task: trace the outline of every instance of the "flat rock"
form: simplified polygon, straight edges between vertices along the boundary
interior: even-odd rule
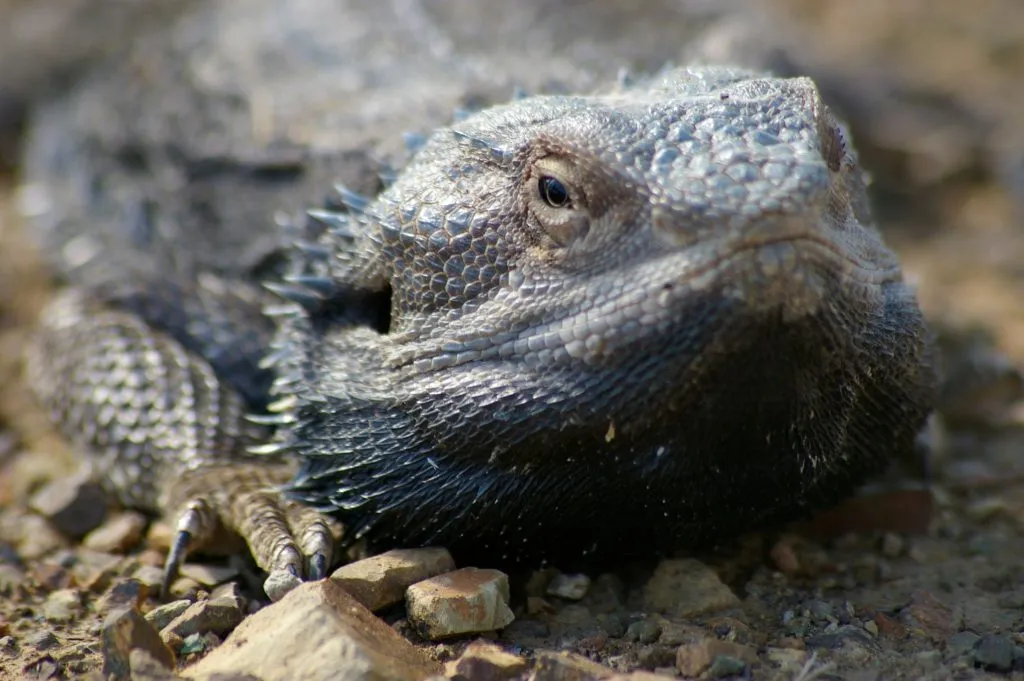
[[[132,650],[129,656],[130,677],[131,681],[180,681],[181,677],[175,674],[161,662],[156,659],[151,653],[143,649],[137,648]],[[232,677],[231,681],[242,681],[237,677]]]
[[[194,563],[184,563],[180,569],[180,574],[185,577],[189,578],[201,585],[209,587],[220,585],[238,576],[239,571],[236,567],[221,565],[214,565]]]
[[[132,578],[121,578],[114,582],[107,592],[102,597],[97,605],[97,609],[103,612],[112,610],[122,607],[133,607],[140,608],[152,590],[139,580]]]
[[[738,606],[740,602],[739,598],[721,581],[715,571],[697,560],[689,559],[662,560],[644,588],[644,602],[646,607],[652,610],[668,613],[677,618],[689,618]]]
[[[117,514],[107,520],[97,528],[89,532],[83,539],[83,545],[89,549],[106,553],[125,553],[138,544],[142,537],[148,520],[141,514],[130,510]]]
[[[72,538],[80,538],[96,528],[105,520],[107,512],[107,496],[98,485],[90,480],[87,472],[83,471],[73,476],[60,478],[48,483],[31,497],[29,504],[30,508],[46,518],[58,531]]]
[[[241,623],[244,618],[245,614],[235,598],[229,596],[198,601],[192,604],[176,617],[161,630],[161,636],[167,640],[176,637],[184,638],[193,634],[204,634],[210,632],[221,635],[228,633]]]
[[[263,585],[264,592],[271,601],[277,602],[284,598],[290,592],[302,584],[302,580],[297,576],[285,569],[277,569],[270,572]]]
[[[136,608],[125,607],[111,612],[103,623],[102,631],[103,671],[105,677],[112,677],[119,680],[129,678],[131,671],[130,655],[133,650],[143,650],[153,659],[166,668],[174,669],[175,659],[173,652],[165,645],[156,629],[147,621]]]
[[[219,647],[183,673],[188,678],[210,680],[220,674],[253,675],[264,681],[283,681],[297,679],[308,681],[340,681],[378,679],[417,681],[441,671],[438,666],[331,580],[303,583],[276,603],[269,605],[245,620]]]
[[[991,634],[981,638],[975,649],[975,664],[987,670],[998,672],[1008,672],[1013,669],[1015,653],[1015,644],[1008,636]]]
[[[723,658],[723,662],[719,662],[719,667],[731,667],[732,663],[737,660],[744,664],[751,664],[757,661],[756,652],[753,648],[736,643],[717,639],[708,638],[700,641],[680,646],[676,654],[676,668],[685,677],[696,677],[711,669],[718,658]]]
[[[332,574],[331,579],[343,587],[358,601],[373,611],[401,602],[409,586],[423,580],[455,569],[455,564],[449,552],[442,548],[422,548],[418,549],[396,549],[342,566]]]
[[[158,606],[146,614],[145,617],[154,627],[160,630],[167,626],[172,621],[183,613],[189,608],[192,603],[187,600],[176,600]]]
[[[525,659],[508,652],[496,645],[482,641],[476,641],[468,646],[459,658],[448,663],[445,668],[445,675],[453,681],[504,681],[518,677],[527,669],[528,663]]]
[[[922,636],[934,642],[945,641],[955,632],[955,620],[951,608],[930,592],[922,589],[914,592],[911,597],[911,603],[901,611],[900,618],[903,624],[915,635]]]
[[[488,569],[463,568],[455,571],[433,577],[410,586],[406,592],[406,602],[409,619],[425,637],[434,640],[463,634],[483,632],[503,628],[514,620],[514,616],[508,605],[509,595],[508,577],[500,571]]]
[[[49,622],[70,622],[82,612],[82,596],[79,590],[71,588],[64,588],[50,593],[42,607],[42,614]]]
[[[581,574],[569,574],[557,573],[549,584],[546,590],[546,594],[557,596],[569,600],[580,600],[586,595],[591,583],[590,579],[587,575]]]
[[[531,681],[590,681],[609,678],[615,674],[614,670],[605,667],[581,655],[565,651],[538,651]]]
[[[17,549],[19,556],[26,561],[31,561],[39,559],[67,545],[67,541],[64,535],[47,519],[35,514],[26,514],[19,523],[18,529],[20,534]]]

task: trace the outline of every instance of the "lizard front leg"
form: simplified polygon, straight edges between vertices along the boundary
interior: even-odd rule
[[[59,427],[83,455],[99,480],[123,505],[165,516],[177,530],[165,567],[164,594],[191,550],[223,551],[235,533],[246,541],[258,566],[275,577],[272,598],[281,596],[302,577],[321,578],[331,563],[334,540],[329,520],[284,498],[279,488],[293,474],[293,466],[283,457],[249,452],[272,435],[270,429],[246,418],[251,406],[240,391],[220,377],[215,368],[233,354],[247,354],[231,346],[232,329],[244,328],[244,324],[223,325],[221,311],[195,302],[210,298],[210,290],[189,297],[192,308],[180,328],[164,313],[181,303],[178,295],[168,296],[168,288],[135,288],[129,303],[124,296],[98,296],[92,291],[71,288],[56,298],[43,313],[39,334],[27,353],[27,378]],[[198,311],[216,315],[219,324],[211,334]]]

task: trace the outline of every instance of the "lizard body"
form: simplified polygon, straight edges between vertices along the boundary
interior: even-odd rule
[[[838,500],[912,444],[935,398],[929,336],[911,290],[872,222],[861,171],[846,136],[810,81],[723,67],[690,67],[590,95],[530,97],[485,110],[434,133],[390,187],[374,198],[340,190],[344,210],[315,211],[290,255],[290,273],[268,287],[286,301],[258,314],[265,298],[252,284],[210,277],[168,283],[156,275],[66,294],[48,311],[29,377],[70,436],[89,451],[122,500],[178,516],[182,538],[171,562],[224,526],[244,535],[264,568],[321,575],[330,555],[327,527],[314,510],[338,516],[352,537],[378,544],[445,544],[462,556],[509,562],[552,560],[562,566],[692,545],[795,516]],[[241,414],[267,406],[261,425],[242,424]],[[283,498],[272,484],[289,478]]]

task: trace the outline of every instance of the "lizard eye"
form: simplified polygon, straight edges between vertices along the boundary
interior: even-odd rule
[[[541,197],[548,206],[555,208],[571,208],[571,201],[568,190],[562,182],[556,178],[548,175],[542,175],[538,181],[538,189]]]

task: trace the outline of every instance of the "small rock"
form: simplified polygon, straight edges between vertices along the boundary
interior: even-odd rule
[[[220,634],[226,634],[235,628],[244,618],[245,614],[236,601],[232,598],[211,599],[194,602],[161,630],[161,637],[170,634],[184,638],[196,633],[202,634],[208,632]]]
[[[463,634],[490,631],[503,628],[513,621],[514,616],[508,605],[509,585],[507,576],[500,571],[474,568],[464,568],[422,581],[409,587],[406,592],[407,611],[410,621],[428,638],[432,640]]]
[[[125,511],[115,515],[95,529],[86,534],[82,542],[84,546],[92,550],[108,553],[124,554],[137,545],[142,538],[146,526],[147,520],[142,514],[131,511]]]
[[[614,671],[588,659],[581,655],[565,651],[558,652],[542,650],[537,652],[531,681],[592,681],[598,679],[605,679],[614,675]]]
[[[200,593],[206,593],[207,590],[190,577],[178,576],[172,583],[169,588],[169,594],[176,599],[181,599],[198,600]]]
[[[557,610],[550,602],[542,598],[534,596],[527,596],[526,601],[526,608],[527,614],[532,615],[544,614],[549,615],[553,613]]]
[[[45,590],[50,590],[65,589],[74,585],[74,579],[72,571],[63,565],[49,560],[45,560],[32,566],[32,575],[36,582]]]
[[[190,677],[206,679],[218,674],[253,675],[264,681],[282,681],[296,679],[307,681],[339,681],[380,679],[417,681],[440,671],[437,665],[364,607],[331,579],[301,584],[279,601],[264,608],[247,619],[219,646],[189,669]]]
[[[593,612],[601,614],[611,614],[623,610],[626,599],[626,589],[625,585],[620,577],[611,573],[602,573],[591,583],[586,596],[587,603]]]
[[[19,527],[20,535],[18,545],[19,556],[27,561],[33,561],[44,557],[65,546],[67,542],[63,535],[59,532],[44,517],[28,514],[23,517]]]
[[[884,613],[878,612],[873,617],[873,621],[880,635],[893,640],[901,640],[906,637],[907,633],[906,628],[901,623]]]
[[[880,632],[879,628],[876,622],[872,620],[869,620],[863,623],[863,628],[874,637],[878,637]]]
[[[25,640],[26,644],[38,650],[46,650],[54,647],[60,644],[60,641],[52,631],[48,630],[41,630],[30,633]]]
[[[183,613],[192,603],[187,600],[176,600],[156,607],[144,616],[157,630],[162,630],[172,621]]]
[[[829,620],[834,619],[834,609],[832,605],[822,600],[813,599],[805,602],[802,607],[805,612],[811,617],[816,620]]]
[[[650,644],[659,640],[662,632],[661,627],[654,621],[648,619],[644,619],[631,623],[626,631],[625,636],[626,640],[638,642],[642,644]]]
[[[911,602],[901,613],[901,619],[911,632],[925,637],[935,642],[946,640],[953,634],[954,624],[954,617],[951,609],[929,592],[924,590],[918,590],[912,593]]]
[[[26,576],[23,571],[13,565],[0,563],[0,595],[6,596],[10,596],[14,591],[25,583]]]
[[[373,611],[401,602],[408,587],[418,582],[455,569],[455,564],[449,552],[442,548],[422,548],[418,549],[396,549],[342,566],[332,574],[331,579],[343,587],[358,601]]]
[[[241,590],[237,582],[228,582],[217,587],[210,593],[209,600],[219,600],[226,599],[235,603],[239,609],[245,611],[249,607],[246,599],[242,594]]]
[[[900,556],[905,549],[906,543],[900,535],[890,532],[885,532],[882,537],[880,550],[883,555],[890,558],[895,558]]]
[[[166,554],[170,549],[174,542],[177,533],[174,527],[164,522],[158,520],[151,523],[146,534],[146,543],[149,548],[157,550],[160,554]]]
[[[524,672],[528,666],[527,660],[507,652],[493,644],[481,641],[476,641],[468,646],[460,657],[446,665],[445,675],[453,681],[504,681],[518,676]]]
[[[766,651],[766,656],[769,662],[777,666],[782,674],[794,677],[798,674],[805,665],[808,655],[806,651],[802,650],[787,648],[769,647]]]
[[[299,577],[286,570],[273,570],[269,574],[263,585],[264,591],[269,599],[274,602],[278,602],[282,599],[289,593],[303,583]]]
[[[741,675],[746,668],[746,663],[741,659],[727,655],[717,655],[708,670],[708,676],[715,678],[720,678]]]
[[[770,551],[770,556],[779,571],[788,576],[793,576],[800,572],[801,567],[800,562],[794,547],[795,538],[791,536],[785,536],[775,543]]]
[[[49,622],[68,622],[75,618],[80,612],[82,607],[81,593],[76,589],[61,589],[51,593],[47,598],[42,607],[42,614]]]
[[[75,475],[58,479],[47,484],[32,496],[29,502],[30,508],[46,518],[58,531],[77,540],[102,524],[107,513],[107,497],[100,487],[90,480],[88,472],[84,470]]]
[[[529,648],[537,648],[547,646],[547,640],[551,633],[551,628],[547,623],[531,619],[523,619],[514,621],[501,631],[501,639],[513,645]]]
[[[174,669],[175,657],[171,650],[165,645],[156,629],[135,608],[126,607],[111,612],[103,623],[102,632],[102,646],[104,661],[103,672],[106,678],[111,676],[119,680],[129,678],[131,669],[130,656],[132,650],[139,649],[146,651],[154,659],[168,669]]]
[[[134,607],[139,608],[149,595],[150,589],[138,579],[132,578],[123,578],[116,581],[101,599],[98,605],[98,611],[105,612],[126,607]]]
[[[17,655],[18,648],[15,639],[9,635],[0,636],[0,652],[6,655],[13,656]]]
[[[609,637],[616,638],[621,638],[625,635],[627,628],[624,622],[625,617],[619,614],[612,613],[600,614],[596,616],[595,620],[598,625]]]
[[[177,676],[149,652],[141,648],[134,648],[129,655],[129,665],[131,672],[131,681],[180,681],[181,677]],[[229,681],[245,681],[239,677],[234,677]]]
[[[210,632],[206,632],[205,634],[195,633],[189,635],[182,640],[179,651],[182,657],[195,654],[200,654],[216,647],[220,642],[219,638],[214,634]]]
[[[924,671],[928,672],[937,670],[942,665],[942,654],[937,650],[920,651],[913,656],[918,666]]]
[[[644,588],[644,602],[647,608],[668,613],[679,619],[684,619],[737,606],[740,601],[711,568],[693,559],[662,560]]]
[[[1009,637],[1000,635],[987,635],[981,638],[974,650],[975,660],[975,666],[981,667],[989,671],[1008,672],[1012,670],[1015,650],[1015,645]]]
[[[163,568],[150,565],[140,565],[128,575],[147,587],[151,592],[155,593],[159,591],[162,585],[164,575]]]
[[[965,655],[971,654],[981,638],[978,634],[970,631],[964,631],[953,634],[948,640],[946,650],[946,655],[951,659]]]
[[[652,669],[672,666],[675,662],[677,649],[671,646],[659,645],[642,645],[637,651],[637,664],[644,669]]]
[[[181,575],[190,579],[203,586],[212,587],[222,584],[238,576],[239,570],[235,567],[224,565],[215,565],[192,563],[186,563],[181,566],[180,573]]]
[[[755,649],[732,642],[709,638],[701,641],[682,645],[676,652],[676,667],[683,676],[696,677],[709,670],[717,656],[727,656],[740,660],[747,664],[753,664],[757,659]]]
[[[661,633],[658,642],[665,645],[678,646],[684,643],[696,642],[704,639],[707,635],[703,628],[695,625],[670,621],[659,617],[658,623]]]
[[[546,590],[547,595],[552,595],[569,600],[581,600],[586,595],[591,583],[590,579],[587,575],[581,574],[577,574],[567,575],[559,572],[551,581]]]
[[[860,627],[849,625],[837,627],[833,632],[826,629],[824,633],[806,638],[806,646],[814,648],[836,649],[843,646],[846,642],[851,641],[864,646],[872,646],[876,645],[870,634]]]
[[[125,570],[125,561],[121,556],[82,549],[78,552],[81,561],[73,567],[74,574],[80,585],[87,591],[95,593],[101,592],[109,588],[114,579]]]

